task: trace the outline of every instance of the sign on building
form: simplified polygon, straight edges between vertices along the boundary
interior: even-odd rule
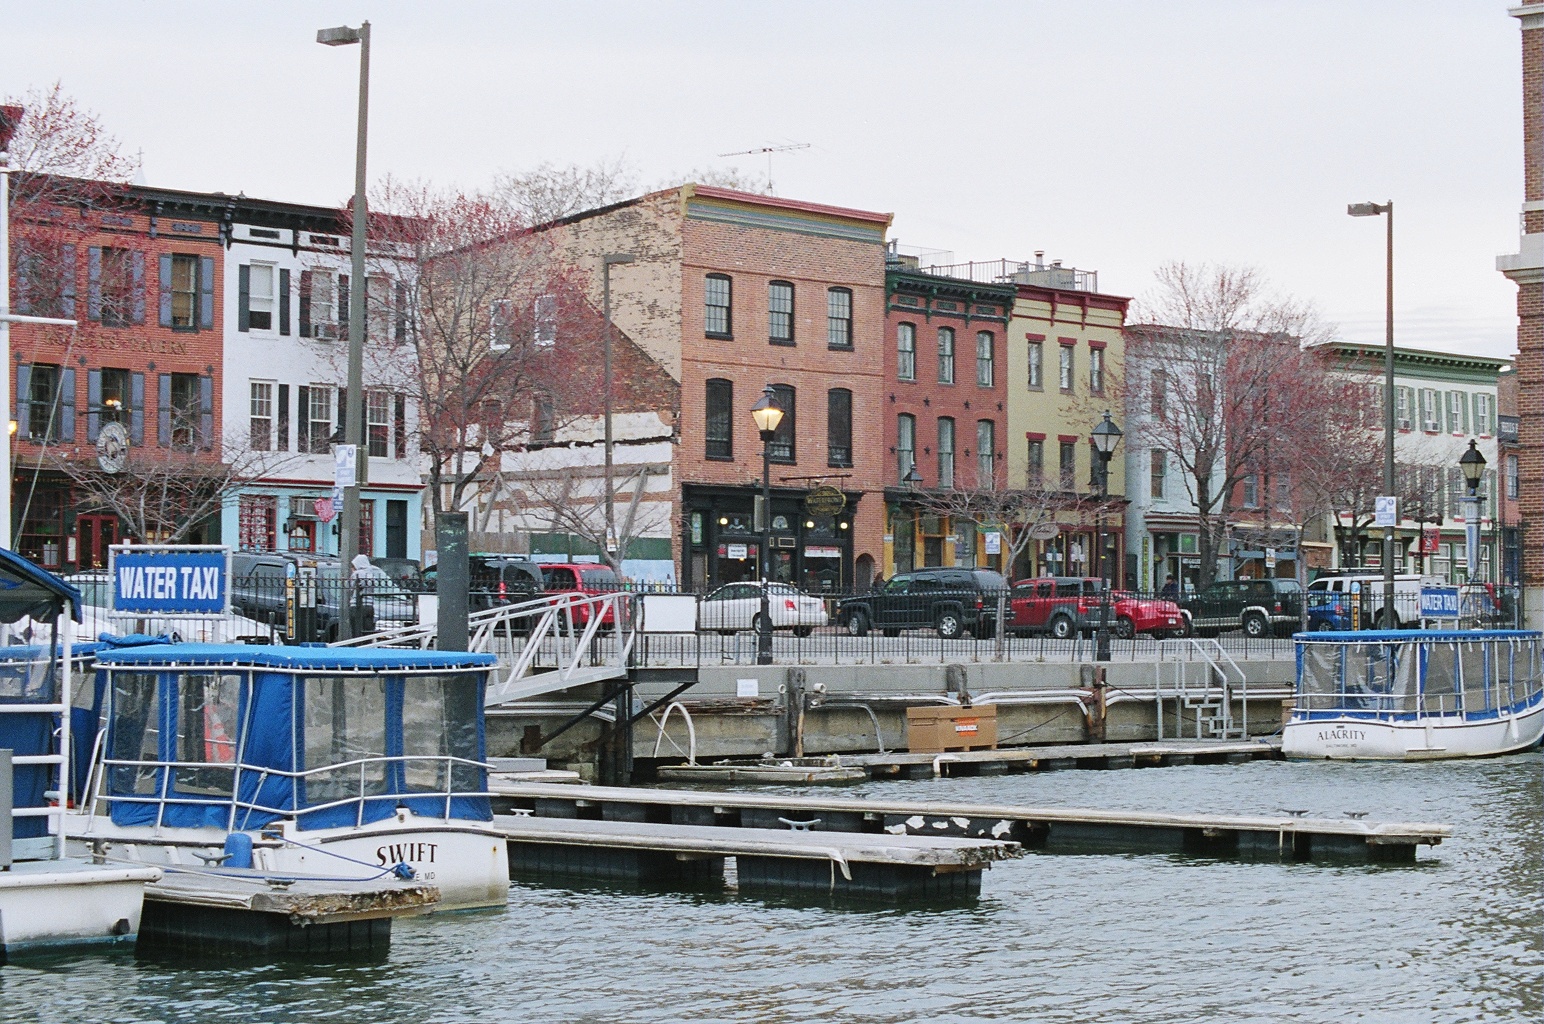
[[[229,550],[223,546],[115,545],[110,548],[110,572],[112,580],[112,612],[149,615],[225,615],[229,610]]]

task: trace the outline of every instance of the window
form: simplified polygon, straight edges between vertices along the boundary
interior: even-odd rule
[[[1447,489],[1448,493],[1447,504],[1455,513],[1454,518],[1463,518],[1463,500],[1467,495],[1467,486],[1460,467],[1450,466],[1447,471],[1448,483]]]
[[[1027,360],[1028,366],[1027,385],[1030,390],[1043,390],[1043,343],[1039,340],[1030,340],[1027,345]]]
[[[1104,389],[1104,349],[1100,347],[1091,347],[1089,355],[1090,365],[1090,391],[1095,394],[1102,394]]]
[[[515,304],[509,299],[497,299],[490,302],[489,327],[490,334],[489,341],[490,352],[508,352],[513,347],[515,330],[513,310]]]
[[[538,394],[532,398],[532,426],[531,431],[533,443],[545,444],[553,442],[555,429],[555,407],[550,395]]]
[[[1242,503],[1245,508],[1259,508],[1259,478],[1252,473],[1244,477],[1242,481]]]
[[[977,424],[977,486],[984,489],[993,487],[995,482],[995,422],[991,420],[980,420]]]
[[[557,297],[552,294],[544,294],[536,297],[533,302],[533,343],[536,348],[553,348],[557,340],[558,320]]]
[[[384,342],[389,334],[391,311],[392,281],[388,276],[370,275],[367,279],[365,318],[367,338],[375,342]]]
[[[794,345],[794,285],[785,281],[771,281],[769,285],[768,301],[769,315],[769,343],[779,345]]]
[[[1033,438],[1028,441],[1028,457],[1026,479],[1026,486],[1032,489],[1038,489],[1044,486],[1044,439]]]
[[[1420,389],[1420,410],[1422,422],[1422,429],[1427,432],[1436,432],[1441,430],[1442,424],[1442,411],[1437,390],[1432,389]]]
[[[1490,435],[1494,433],[1493,396],[1486,394],[1474,394],[1474,433],[1481,435]]]
[[[733,460],[733,386],[731,381],[723,379],[711,379],[706,382],[705,421],[705,458],[717,460]]]
[[[1408,430],[1412,428],[1411,389],[1404,387],[1396,387],[1396,422],[1399,430]]]
[[[1519,466],[1519,457],[1514,454],[1507,454],[1505,458],[1506,496],[1510,499],[1518,499],[1520,491]]]
[[[1151,449],[1150,454],[1150,497],[1155,498],[1163,498],[1165,494],[1165,484],[1167,464],[1167,452],[1160,449]]]
[[[247,330],[273,330],[275,281],[275,267],[265,264],[253,264],[242,269],[246,272],[245,302],[241,311],[243,320],[247,325]]]
[[[144,323],[144,253],[121,248],[107,247],[88,247],[88,318],[112,327],[121,327]]]
[[[897,326],[897,378],[903,381],[914,381],[916,377],[916,330],[914,324],[902,323]]]
[[[271,451],[274,420],[274,383],[253,380],[250,384],[250,446],[255,451]]]
[[[1059,388],[1064,392],[1071,392],[1073,388],[1074,374],[1074,350],[1072,344],[1061,344],[1059,354],[1060,361],[1059,368]]]
[[[170,413],[170,441],[172,447],[187,449],[193,448],[199,439],[202,382],[204,378],[194,374],[174,373],[162,376],[169,379]]]
[[[727,275],[709,274],[705,282],[705,332],[709,337],[728,338],[732,336],[732,318],[731,307],[732,293],[731,280]]]
[[[993,387],[995,382],[994,353],[994,337],[991,332],[981,331],[976,335],[976,377],[978,386],[987,387]]]
[[[1452,391],[1447,394],[1448,405],[1447,428],[1451,433],[1460,434],[1466,432],[1465,413],[1465,393],[1457,391]]]
[[[1166,370],[1156,369],[1152,372],[1151,379],[1150,412],[1153,417],[1160,418],[1165,415],[1168,383]]]
[[[277,500],[273,495],[244,495],[239,496],[238,515],[240,550],[261,552],[274,551],[276,544]]]
[[[938,435],[937,453],[938,457],[938,487],[943,488],[951,488],[955,486],[954,469],[955,445],[955,419],[944,417],[937,421]]]
[[[1076,487],[1076,461],[1077,445],[1075,441],[1060,441],[1059,485],[1063,491],[1074,491]]]
[[[368,454],[372,458],[388,458],[391,423],[392,395],[387,391],[366,391],[366,414]]]
[[[299,332],[302,337],[312,337],[323,340],[336,340],[346,331],[348,276],[318,269],[317,271],[302,271],[299,298]]]
[[[853,345],[852,302],[852,293],[850,289],[842,288],[830,288],[828,292],[828,347],[836,349],[851,349]]]
[[[900,414],[897,419],[897,443],[896,447],[898,478],[903,484],[915,467],[915,417],[909,414]]]
[[[791,463],[796,462],[796,443],[795,388],[785,384],[773,384],[772,389],[777,403],[784,413],[770,445],[770,458],[772,462]]]
[[[33,364],[29,367],[18,367],[17,391],[20,396],[19,411],[25,415],[25,422],[18,421],[18,432],[35,442],[42,443],[72,439],[73,430],[66,436],[66,408],[69,413],[70,426],[73,427],[73,371],[49,364]],[[63,388],[60,383],[67,378],[71,388]]]
[[[74,245],[31,247],[26,240],[12,237],[15,254],[15,288],[12,297],[15,313],[38,316],[75,318],[77,251]]]
[[[828,466],[847,467],[852,465],[852,391],[839,388],[828,391]]]
[[[938,383],[952,384],[955,380],[955,333],[952,328],[942,327],[937,330],[938,358]]]
[[[170,273],[169,288],[170,314],[166,326],[182,330],[196,329],[199,288],[198,259],[190,255],[173,254],[164,258],[169,266]]]
[[[332,431],[333,388],[321,385],[300,388],[298,414],[300,441],[298,448],[302,453],[323,454],[329,451]]]
[[[1276,506],[1278,510],[1286,511],[1291,509],[1292,503],[1292,482],[1290,473],[1282,472],[1275,478]]]
[[[94,394],[88,395],[88,416],[96,416],[88,440],[94,442],[102,424],[118,423],[131,428],[134,415],[143,413],[143,377],[126,369],[104,368],[88,374],[88,391],[94,390]],[[135,440],[131,429],[131,443],[142,443],[142,438]],[[133,379],[139,376],[137,395]]]

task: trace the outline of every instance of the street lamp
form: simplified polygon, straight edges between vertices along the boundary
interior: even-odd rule
[[[365,443],[364,402],[362,375],[362,358],[366,316],[367,281],[365,259],[367,240],[366,166],[370,33],[370,23],[364,20],[357,30],[346,25],[317,31],[317,43],[330,46],[361,45],[360,58],[354,194],[352,207],[351,267],[352,279],[349,307],[349,343],[347,363],[346,443],[354,446],[356,471],[353,484],[345,487],[340,532],[340,574],[345,580],[360,546],[360,489],[368,480],[368,448]],[[355,624],[351,613],[339,616],[338,639],[348,639],[354,635]]]
[[[1384,495],[1395,495],[1394,443],[1395,425],[1393,256],[1393,205],[1391,200],[1385,204],[1367,203],[1350,204],[1347,208],[1348,215],[1355,217],[1387,215],[1386,288],[1386,323],[1384,409],[1385,443],[1384,448]],[[1398,520],[1397,505],[1393,524],[1385,526],[1383,557],[1384,594],[1383,602],[1385,625],[1392,625],[1395,613],[1394,550],[1394,534]]]
[[[612,266],[634,263],[635,255],[623,253],[610,253],[602,256],[603,282],[604,358],[603,373],[605,524],[605,544],[608,555],[617,555],[618,541],[615,525],[613,472],[614,454],[612,401],[613,359],[613,327],[610,310],[610,271]]]
[[[1112,421],[1110,412],[1106,410],[1101,421],[1091,432],[1095,453],[1099,461],[1098,481],[1100,504],[1096,513],[1096,541],[1102,586],[1099,624],[1096,633],[1095,661],[1111,661],[1109,622],[1110,614],[1110,578],[1106,548],[1103,536],[1103,508],[1108,496],[1108,466],[1123,433]]]
[[[757,665],[772,665],[772,634],[768,588],[772,571],[770,548],[771,536],[770,463],[771,445],[777,430],[784,417],[784,412],[778,404],[773,388],[770,384],[765,387],[761,397],[750,412],[763,442],[762,507],[760,539],[760,559],[761,567],[760,605],[757,623]]]
[[[1459,465],[1465,480],[1467,492],[1464,502],[1469,506],[1465,516],[1466,534],[1466,556],[1468,582],[1475,582],[1478,572],[1478,549],[1480,541],[1480,530],[1481,508],[1484,498],[1478,491],[1487,463],[1482,453],[1478,451],[1476,441],[1471,438],[1468,448],[1459,459]]]

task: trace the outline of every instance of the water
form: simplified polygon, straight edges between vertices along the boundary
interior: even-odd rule
[[[1542,758],[1536,753],[1492,761],[1419,765],[1252,764],[867,784],[858,795],[1246,814],[1305,808],[1318,817],[1369,810],[1369,818],[1450,822],[1457,834],[1410,868],[1243,864],[1154,856],[1033,856],[991,869],[978,904],[946,911],[842,909],[709,895],[515,885],[508,912],[480,912],[397,922],[390,959],[381,964],[197,969],[143,963],[124,955],[0,968],[0,1021],[286,1021],[757,1022],[1259,1022],[1539,1021],[1544,1018]]]

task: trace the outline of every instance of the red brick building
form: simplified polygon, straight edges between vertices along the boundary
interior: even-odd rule
[[[11,333],[13,397],[13,533],[16,551],[48,569],[59,571],[105,567],[108,545],[125,539],[117,516],[83,502],[55,460],[95,461],[98,441],[108,424],[121,424],[132,455],[158,451],[168,458],[219,461],[223,242],[228,213],[226,197],[56,179],[30,197],[23,183],[11,205],[11,290],[16,313],[79,320],[78,328],[17,323]],[[211,519],[182,538],[191,542],[217,539],[218,525]]]

